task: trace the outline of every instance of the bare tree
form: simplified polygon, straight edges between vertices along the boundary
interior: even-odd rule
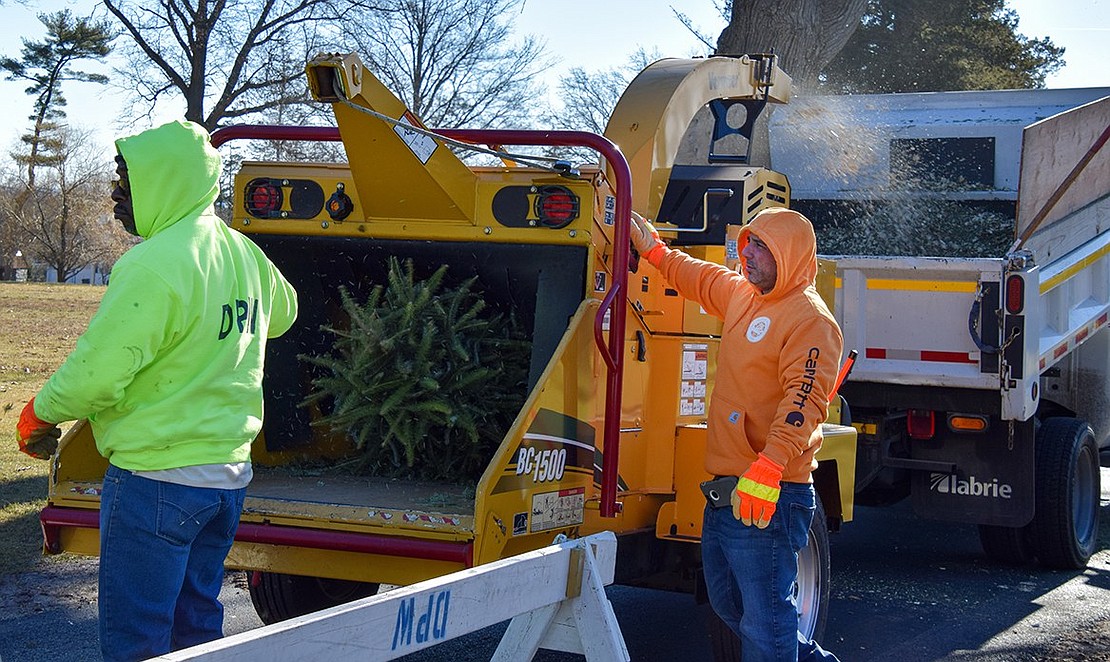
[[[343,20],[334,7],[341,5],[344,12],[358,3],[329,0],[224,0],[193,2],[186,0],[161,0],[152,3],[139,0],[104,0],[103,5],[121,24],[130,41],[123,49],[127,63],[118,73],[145,104],[148,115],[168,95],[179,94],[185,103],[185,118],[212,130],[229,121],[279,106],[305,101],[304,64],[322,42],[323,19]]]
[[[640,48],[630,56],[628,62],[621,66],[593,71],[588,71],[580,67],[574,67],[565,75],[560,77],[556,103],[541,116],[543,126],[561,130],[584,131],[603,134],[616,104],[632,79],[652,62],[662,58],[657,49],[650,52]],[[544,151],[546,155],[569,159],[579,162],[592,162],[597,160],[598,155],[591,150],[585,149],[550,148]]]
[[[522,0],[383,0],[385,11],[363,13],[361,30],[351,31],[374,74],[429,126],[464,126],[472,128],[523,127],[531,123],[531,110],[540,96],[535,80],[545,63],[542,59],[542,44],[530,36],[515,44],[511,40],[510,17]]]
[[[595,71],[588,71],[580,67],[574,67],[566,75],[561,77],[558,85],[559,101],[555,108],[544,115],[544,125],[560,129],[603,133],[613,109],[631,80],[649,64],[663,57],[657,50],[649,52],[641,48],[632,54],[624,65]]]
[[[29,191],[25,200],[15,207],[16,200],[3,200],[4,214],[13,221],[18,235],[24,244],[24,254],[55,269],[59,283],[66,281],[91,264],[110,265],[129,243],[124,239],[125,233],[111,218],[111,203],[108,182],[113,167],[103,160],[103,149],[91,139],[91,131],[67,127],[59,130],[58,160],[42,168],[36,185],[29,189],[23,177],[15,185]]]

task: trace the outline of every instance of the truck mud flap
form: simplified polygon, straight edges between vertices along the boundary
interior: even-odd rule
[[[932,440],[911,442],[912,457],[917,460],[952,463],[956,467],[952,473],[926,470],[914,471],[912,479],[912,501],[915,512],[920,516],[930,519],[1019,528],[1030,522],[1034,514],[1035,476],[1034,441],[1031,423],[1015,423],[1011,447],[1007,423],[995,420],[996,431],[989,436],[947,434]]]

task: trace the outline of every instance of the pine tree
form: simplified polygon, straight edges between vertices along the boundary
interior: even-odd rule
[[[1045,78],[1063,66],[1064,49],[1055,46],[1049,38],[1031,39],[1018,32],[1019,16],[1002,0],[869,0],[868,9],[859,27],[836,57],[822,69],[820,91],[824,93],[870,93],[1039,88],[1044,86]]]
[[[331,411],[313,424],[344,430],[363,454],[361,467],[374,473],[464,482],[477,480],[524,402],[530,348],[511,316],[490,310],[475,290],[476,276],[455,287],[445,286],[446,265],[425,280],[416,280],[411,259],[403,267],[395,257],[390,259],[387,287],[377,286],[364,304],[356,301],[345,288],[341,290],[342,305],[350,318],[349,328],[323,327],[336,338],[333,354],[300,358],[324,369],[324,375],[314,380],[315,390],[303,404],[331,404]]]
[[[114,33],[108,23],[95,21],[90,17],[74,18],[70,11],[66,10],[51,14],[40,14],[39,19],[47,29],[46,40],[35,43],[24,38],[21,60],[8,57],[0,58],[0,68],[6,71],[8,80],[27,80],[31,83],[25,92],[35,97],[34,112],[29,118],[33,123],[32,132],[21,139],[29,145],[29,154],[12,156],[27,167],[27,191],[33,191],[35,186],[35,167],[42,165],[56,165],[60,143],[56,133],[59,120],[65,117],[66,100],[62,93],[61,83],[68,80],[105,84],[108,80],[105,75],[72,70],[71,66],[74,62],[85,59],[102,59],[110,53]]]

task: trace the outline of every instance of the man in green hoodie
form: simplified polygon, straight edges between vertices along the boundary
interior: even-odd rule
[[[116,141],[119,180],[112,193],[115,217],[143,240],[117,262],[100,306],[72,353],[24,409],[17,427],[19,447],[35,457],[49,457],[56,446],[57,422],[88,418],[100,453],[109,461],[101,495],[99,592],[100,642],[104,660],[145,659],[222,637],[223,608],[218,599],[225,560],[235,534],[246,488],[251,478],[250,447],[263,422],[262,374],[266,340],[288,331],[297,314],[296,291],[257,246],[216,217],[212,207],[218,193],[220,158],[201,126],[180,120]]]

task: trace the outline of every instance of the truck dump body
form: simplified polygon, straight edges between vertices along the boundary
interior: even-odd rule
[[[853,381],[984,389],[998,389],[997,360],[992,375],[990,368],[981,366],[983,354],[967,331],[966,316],[975,302],[981,283],[992,284],[996,302],[1000,268],[998,260],[894,257],[836,257],[837,283],[836,315],[845,335],[845,346],[858,349],[859,357],[853,370]]]
[[[1105,127],[1110,125],[1110,100],[1102,100],[1047,119],[1025,129],[1022,163],[1022,186],[1013,236],[1021,238],[1022,255],[987,258],[835,256],[837,281],[836,314],[845,335],[845,345],[860,352],[847,393],[856,405],[869,405],[876,396],[891,402],[862,383],[930,387],[936,396],[943,388],[991,392],[995,395],[969,394],[968,408],[1010,420],[1024,421],[1033,415],[1042,397],[1052,398],[1094,422],[1103,423],[1110,393],[1092,378],[1108,374],[1099,332],[1106,326],[1110,302],[1106,284],[1110,279],[1110,233],[1104,220],[1110,211],[1106,154],[1096,157],[1061,193],[1061,197],[1034,226],[1034,219]],[[1054,367],[1085,343],[1096,342],[1086,350],[1083,371],[1090,386],[1083,404],[1059,381],[1038,382],[1055,379]],[[1095,429],[1102,447],[1110,442],[1106,425]],[[915,391],[916,405],[926,404]]]
[[[1110,96],[1026,125],[1021,131],[1020,172],[1012,246],[995,258],[874,256],[833,256],[836,274],[836,315],[844,332],[845,346],[859,350],[859,359],[843,392],[852,405],[853,423],[860,432],[856,496],[860,503],[882,505],[911,496],[916,513],[927,518],[978,524],[983,547],[990,556],[1015,564],[1037,560],[1050,567],[1083,568],[1095,547],[1099,494],[1098,449],[1110,446],[1110,288]],[[893,151],[896,135],[913,135],[922,140],[979,139],[976,122],[953,122],[951,134],[939,133],[927,119],[920,127],[888,127]],[[922,198],[942,196],[975,204],[984,198],[981,190],[916,191]],[[913,205],[902,190],[900,205]]]

